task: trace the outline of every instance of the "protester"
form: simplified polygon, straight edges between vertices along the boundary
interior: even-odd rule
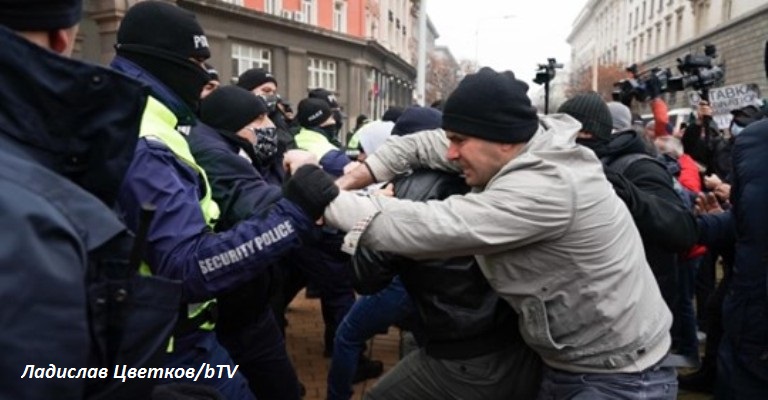
[[[352,253],[361,245],[418,259],[475,255],[482,271],[495,291],[519,312],[521,337],[541,356],[546,366],[539,398],[563,398],[567,396],[676,399],[676,370],[663,364],[671,343],[669,332],[672,319],[645,258],[641,239],[630,213],[604,176],[602,165],[591,150],[574,142],[581,125],[568,115],[538,117],[527,96],[527,86],[510,72],[499,73],[487,67],[467,76],[445,102],[442,131],[437,130],[391,139],[362,165],[336,182],[342,188],[360,187],[422,166],[462,172],[473,193],[422,203],[382,197],[362,197],[342,191],[324,211],[325,222],[348,232],[343,248]],[[313,190],[327,190],[328,182],[294,177],[286,184],[286,190],[303,192],[305,197]],[[323,172],[312,166],[303,166],[296,172],[313,173]]]

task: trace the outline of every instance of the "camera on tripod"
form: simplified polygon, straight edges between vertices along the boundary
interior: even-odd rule
[[[630,105],[633,99],[641,102],[670,90],[668,82],[672,79],[670,69],[654,68],[643,72],[639,72],[636,63],[626,68],[626,71],[631,73],[632,78],[622,80],[614,83],[614,88],[612,92],[612,97],[614,101],[618,101],[628,106]]]
[[[668,83],[669,87],[669,91],[681,91],[687,88],[692,88],[698,91],[704,92],[724,79],[724,71],[722,67],[713,64],[713,60],[717,57],[717,51],[715,45],[709,44],[705,46],[705,54],[701,55],[687,54],[682,59],[678,58],[678,69],[682,75],[677,77],[671,78]]]

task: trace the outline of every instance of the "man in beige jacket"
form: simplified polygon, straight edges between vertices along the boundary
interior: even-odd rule
[[[601,163],[589,149],[574,143],[580,124],[569,116],[557,115],[539,118],[526,95],[527,85],[515,79],[511,72],[501,73],[485,68],[466,77],[445,103],[442,129],[391,139],[362,165],[336,182],[343,189],[360,187],[375,181],[382,182],[409,169],[423,167],[462,171],[473,193],[422,203],[383,197],[363,197],[342,191],[325,211],[325,222],[348,232],[344,247],[352,253],[359,244],[416,258],[475,255],[488,282],[519,314],[522,337],[542,358],[546,366],[539,399],[676,399],[677,389],[675,369],[663,365],[670,346],[669,330],[672,319],[645,258],[640,236],[624,203],[619,199],[604,176]],[[318,181],[306,182],[291,181],[286,190],[298,190],[305,185],[318,191]]]

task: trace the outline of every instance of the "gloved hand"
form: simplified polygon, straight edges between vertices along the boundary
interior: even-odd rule
[[[336,198],[340,192],[338,188],[331,177],[320,168],[314,165],[304,165],[297,169],[283,187],[283,193],[284,197],[296,204],[308,215],[314,220],[316,220],[323,216],[323,212],[330,202]]]

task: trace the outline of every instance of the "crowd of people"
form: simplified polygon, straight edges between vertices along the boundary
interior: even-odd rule
[[[712,121],[712,108],[704,101],[682,131],[669,124],[666,105],[657,90],[649,101],[655,120],[643,127],[628,106],[591,92],[574,95],[550,115],[539,115],[527,95],[528,86],[512,73],[483,68],[466,76],[446,99],[429,106],[391,107],[379,120],[360,115],[345,144],[339,139],[345,120],[334,92],[314,87],[295,107],[279,95],[279,81],[268,71],[256,68],[243,72],[231,86],[220,82],[203,29],[194,14],[164,1],[141,1],[128,9],[116,34],[115,55],[108,68],[70,59],[82,10],[82,0],[0,1],[1,71],[0,112],[0,207],[9,227],[2,235],[0,295],[3,299],[0,374],[0,397],[18,399],[66,398],[243,399],[299,400],[304,392],[285,344],[286,307],[304,287],[320,299],[324,326],[324,355],[330,359],[327,399],[350,400],[354,383],[383,375],[382,362],[365,357],[365,341],[396,324],[416,345],[364,395],[370,399],[677,399],[678,388],[713,393],[717,399],[768,399],[768,223],[768,118],[759,104],[734,111],[730,128],[721,131]],[[678,368],[697,370],[678,377]]]

